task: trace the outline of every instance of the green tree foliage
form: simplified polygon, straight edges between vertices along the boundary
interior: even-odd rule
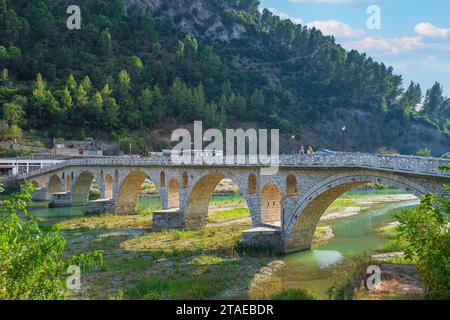
[[[27,206],[31,200],[31,192],[34,191],[31,184],[26,184],[21,187],[21,192],[15,194],[3,202],[0,208],[0,300],[47,300],[64,299],[67,288],[66,285],[67,269],[70,264],[77,264],[84,271],[103,268],[103,252],[99,251],[74,256],[69,259],[64,255],[65,239],[60,233],[60,227],[56,225],[44,230],[40,227],[36,218],[28,215]]]
[[[413,210],[405,210],[396,216],[400,223],[397,229],[400,240],[405,249],[405,257],[417,264],[418,271],[420,272],[422,280],[427,287],[427,297],[433,299],[450,299],[450,258],[449,254],[450,250],[450,221],[447,215],[450,213],[450,201],[432,194],[427,194],[422,197],[421,204]],[[434,205],[433,201],[438,201],[441,205]],[[442,170],[449,170],[450,168],[447,167]]]
[[[431,150],[426,148],[425,149],[421,149],[417,151],[416,155],[421,156],[427,157],[431,156]]]
[[[59,234],[59,229],[55,228],[47,232],[40,229],[35,218],[23,219],[17,213],[22,210],[27,215],[26,203],[30,202],[32,188],[29,184],[23,188],[24,191],[3,202],[3,206],[0,209],[0,299],[60,299],[64,298],[65,282],[63,276],[66,269],[63,253],[66,240]]]
[[[126,132],[164,127],[166,122],[189,122],[202,119],[215,126],[222,123],[257,122],[260,127],[276,127],[289,132],[324,130],[345,119],[349,128],[346,139],[361,151],[376,150],[383,141],[388,149],[402,137],[410,135],[417,142],[416,122],[439,129],[450,139],[450,100],[442,95],[442,88],[438,83],[427,92],[423,110],[418,111],[423,91],[415,82],[403,91],[401,76],[395,74],[394,70],[354,50],[347,52],[330,37],[324,36],[319,30],[295,24],[288,20],[283,20],[266,10],[259,12],[257,0],[202,1],[205,8],[213,13],[208,21],[200,21],[195,10],[166,15],[171,3],[163,3],[163,9],[152,11],[150,7],[130,4],[125,11],[123,0],[107,0],[85,1],[80,5],[83,13],[83,32],[68,31],[65,24],[67,3],[63,1],[0,1],[0,30],[5,31],[0,34],[0,69],[9,71],[10,77],[2,72],[0,76],[0,103],[13,103],[26,111],[17,125],[20,129],[45,131],[48,136],[55,135],[63,123],[65,138],[78,137],[82,132],[114,136]],[[181,21],[192,23],[196,36],[187,35],[180,30]],[[226,41],[236,30],[237,25],[246,30],[240,39]],[[327,143],[340,145],[339,135],[330,131]],[[223,27],[211,34],[211,28],[219,19]],[[26,98],[18,104],[17,95]],[[216,36],[223,40],[210,41]]]

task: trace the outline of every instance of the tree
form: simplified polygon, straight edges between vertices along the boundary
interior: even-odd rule
[[[67,79],[66,82],[66,86],[71,93],[75,93],[77,88],[77,84],[75,79],[73,75],[71,74],[70,74]]]
[[[103,103],[104,116],[103,118],[105,127],[110,129],[114,129],[117,127],[118,123],[119,107],[116,102],[116,101],[112,96],[112,92],[110,89],[108,84],[106,84],[103,88],[101,92]]]
[[[59,229],[55,227],[48,231],[44,231],[40,229],[36,219],[27,215],[26,204],[30,202],[32,189],[31,185],[25,185],[21,193],[16,194],[11,198],[5,201],[0,209],[0,270],[0,299],[63,299],[66,286],[63,277],[66,267],[64,259],[64,252],[65,240],[59,233]],[[18,216],[18,211],[23,211],[29,219],[23,219]]]
[[[73,106],[73,100],[70,92],[67,86],[61,91],[60,96],[60,104],[63,109],[64,110],[66,111],[71,109]]]
[[[10,198],[4,200],[0,209],[0,300],[47,300],[64,299],[67,288],[65,279],[68,275],[66,270],[70,264],[79,264],[84,270],[88,270],[84,265],[91,266],[95,265],[102,267],[103,256],[102,252],[84,254],[70,258],[65,256],[64,251],[66,241],[60,233],[60,227],[55,225],[48,229],[41,229],[36,218],[28,215],[27,206],[31,201],[31,194],[34,190],[31,184],[26,184],[21,187],[21,192],[13,194]],[[25,218],[18,215],[21,211]]]
[[[9,125],[17,125],[21,124],[24,118],[25,113],[22,107],[23,106],[18,105],[15,103],[5,103],[3,109],[3,119],[7,121]]]
[[[43,122],[43,118],[50,127],[55,124],[57,117],[60,111],[58,101],[54,97],[51,91],[47,89],[47,84],[39,73],[34,84],[34,88],[32,92],[32,97],[30,103],[30,110],[27,111],[28,116],[30,117],[32,121],[34,126],[39,127]]]
[[[431,116],[434,116],[438,112],[444,101],[443,90],[442,86],[437,82],[433,85],[433,87],[427,91],[423,108],[423,113],[425,113]]]
[[[426,148],[425,149],[421,149],[417,151],[416,155],[421,156],[427,157],[431,156],[431,150]]]
[[[112,50],[112,41],[111,34],[107,31],[105,30],[100,33],[99,44],[100,44],[99,49],[101,53],[107,56],[109,56]]]
[[[20,127],[14,124],[9,127],[7,135],[7,138],[13,140],[18,140],[22,138],[22,131]]]
[[[159,42],[157,42],[153,44],[152,49],[153,56],[156,58],[159,58],[161,51],[162,46],[161,45]]]
[[[450,270],[449,263],[450,241],[450,235],[449,218],[442,213],[450,213],[448,204],[440,200],[442,207],[437,207],[433,206],[433,201],[440,199],[434,194],[427,194],[422,197],[421,203],[417,208],[410,210],[404,210],[396,216],[400,223],[397,229],[399,239],[404,248],[405,258],[412,261],[417,264],[417,268],[421,275],[421,280],[427,287],[426,296],[431,299],[450,299]]]

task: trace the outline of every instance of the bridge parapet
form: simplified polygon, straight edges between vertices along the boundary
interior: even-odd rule
[[[450,159],[426,157],[394,155],[383,155],[363,153],[337,153],[324,155],[320,154],[308,155],[280,155],[276,160],[280,167],[322,167],[326,168],[335,167],[341,167],[343,168],[354,167],[416,174],[421,175],[443,177],[450,177],[450,172],[441,171],[437,168],[441,165],[450,165]],[[192,158],[189,161],[182,164],[174,162],[170,156],[155,156],[146,158],[134,157],[112,157],[97,159],[74,159],[70,160],[26,174],[17,176],[18,180],[22,180],[42,175],[68,167],[123,166],[173,166],[177,167],[182,166],[223,167],[267,167],[266,162],[259,161],[255,157],[243,156],[238,156],[231,159],[224,157],[224,161],[214,165],[198,163],[198,159]]]

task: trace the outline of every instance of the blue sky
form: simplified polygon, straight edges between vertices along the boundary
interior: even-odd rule
[[[436,81],[440,82],[444,87],[445,94],[450,97],[450,1],[445,0],[303,0],[260,0],[262,8],[268,8],[274,13],[283,18],[289,18],[297,23],[316,27],[326,34],[335,35],[336,41],[348,49],[355,49],[366,53],[377,61],[393,66],[396,73],[403,76],[404,84],[408,85],[411,80],[420,83],[424,92]],[[378,5],[381,13],[381,30],[369,30],[367,26],[368,15],[367,8],[371,5]]]

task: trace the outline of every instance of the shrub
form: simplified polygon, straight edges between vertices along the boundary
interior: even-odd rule
[[[11,300],[45,300],[64,299],[66,290],[66,271],[69,265],[69,260],[63,255],[66,242],[63,236],[59,234],[60,229],[58,225],[42,228],[38,224],[39,220],[28,215],[27,205],[31,200],[31,193],[34,189],[31,184],[24,184],[20,192],[13,194],[9,199],[5,200],[0,208],[0,300],[6,299]],[[88,270],[103,266],[103,253],[98,251],[93,253],[72,257],[72,262],[76,262],[81,265],[81,270]],[[24,215],[19,217],[19,212]]]
[[[22,192],[14,194],[10,199],[4,201],[0,211],[0,299],[63,299],[66,286],[63,276],[67,266],[63,258],[65,240],[59,233],[59,227],[54,227],[45,232],[39,228],[37,220],[27,215],[26,205],[31,199],[32,185],[25,185]],[[18,214],[22,210],[27,218],[23,220]]]
[[[288,289],[290,290],[285,290],[277,294],[274,295],[269,299],[274,300],[318,300],[318,297],[314,292],[302,289]]]
[[[426,157],[431,156],[431,150],[427,148],[423,148],[425,149],[419,149],[416,153],[417,156],[424,156]]]
[[[448,200],[442,199],[435,195],[431,194],[427,194],[422,197],[421,203],[417,208],[410,210],[404,210],[395,216],[401,224],[396,228],[399,235],[399,239],[404,247],[405,258],[412,261],[417,264],[417,268],[421,276],[421,280],[427,287],[426,297],[432,299],[450,299],[450,237],[449,218],[442,214],[444,210],[448,212],[449,205]],[[438,207],[433,206],[433,202],[437,200],[442,204]]]

